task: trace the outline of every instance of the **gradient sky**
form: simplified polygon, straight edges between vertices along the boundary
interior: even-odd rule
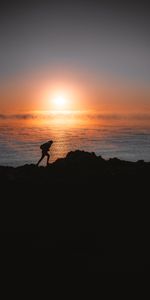
[[[142,108],[147,111],[150,107],[150,5],[148,1],[82,1],[69,1],[65,0],[43,1],[6,1],[1,1],[0,8],[0,108],[1,112],[10,110],[47,109],[49,108],[46,94],[54,88],[59,90],[61,88],[74,94],[72,98],[74,102],[73,108],[95,108],[110,107],[116,109],[128,107],[137,110]]]

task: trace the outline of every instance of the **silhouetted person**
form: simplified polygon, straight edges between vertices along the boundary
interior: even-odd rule
[[[47,156],[47,167],[49,163],[50,154],[48,152],[53,142],[52,140],[49,141],[41,145],[40,148],[42,151],[42,155],[39,161],[38,160],[37,167],[41,161],[42,161],[45,156]]]

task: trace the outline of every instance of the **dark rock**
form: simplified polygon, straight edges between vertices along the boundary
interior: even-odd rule
[[[149,253],[150,247],[148,238],[150,229],[149,218],[149,188],[150,164],[143,161],[133,162],[122,161],[116,158],[105,160],[100,156],[84,151],[77,150],[69,152],[65,158],[60,158],[47,167],[37,167],[34,165],[25,165],[21,167],[14,168],[10,167],[0,167],[1,196],[0,204],[1,218],[1,230],[3,238],[1,245],[8,247],[20,247],[49,248],[49,254],[50,260],[54,259],[59,260],[60,266],[65,260],[65,268],[72,268],[74,271],[78,265],[79,270],[83,261],[88,264],[89,270],[97,272],[104,271],[143,271],[145,265],[149,264]],[[17,237],[13,239],[11,233]]]

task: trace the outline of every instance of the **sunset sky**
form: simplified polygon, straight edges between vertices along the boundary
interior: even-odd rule
[[[1,1],[0,12],[0,113],[36,110],[53,110],[57,109],[74,110],[82,110],[127,111],[150,111],[150,6],[147,1],[82,1],[60,0],[46,1],[20,1]]]

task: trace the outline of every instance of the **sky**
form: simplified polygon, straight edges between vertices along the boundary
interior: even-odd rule
[[[0,112],[6,112],[54,109],[53,100],[57,97],[63,97],[67,99],[65,109],[83,109],[117,110],[146,111],[150,110],[150,5],[148,1],[106,1],[82,0],[78,1],[60,0],[48,1],[44,0],[16,1],[5,1],[0,3]]]

